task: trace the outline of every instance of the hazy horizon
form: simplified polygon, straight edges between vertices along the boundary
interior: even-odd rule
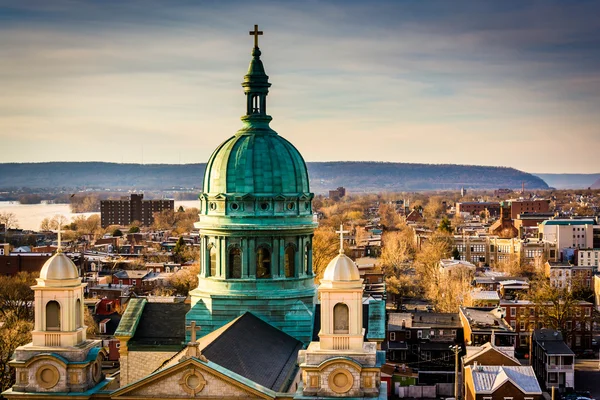
[[[600,144],[600,2],[442,1],[420,2],[404,1],[325,1],[293,2],[141,1],[0,1],[0,141],[3,145],[0,162],[98,161],[145,164],[189,164],[206,162],[216,146],[240,129],[245,100],[240,84],[249,64],[252,39],[247,33],[256,23],[265,34],[258,39],[272,87],[268,99],[268,113],[273,116],[272,128],[293,143],[310,163],[330,160],[504,166],[532,173],[599,173],[600,159],[593,154]]]
[[[97,160],[74,160],[70,161],[52,160],[46,161],[26,161],[0,162],[0,163],[15,164],[21,163],[26,164],[53,163],[107,163],[129,165],[166,165],[170,166],[179,165],[185,165],[206,164],[208,160],[200,162],[177,163],[159,162],[146,163],[132,162],[121,162]],[[507,168],[511,168],[518,169],[513,167],[505,165],[468,164],[448,163],[427,163],[396,161],[361,160],[360,160],[304,160],[309,163],[342,163],[346,162],[351,163],[356,162],[363,163],[396,163],[436,165],[446,165],[469,166],[477,167],[476,166]],[[600,171],[596,172],[556,172],[534,171],[529,171],[519,170],[523,172],[533,174],[546,174],[569,175],[596,175],[600,174]]]

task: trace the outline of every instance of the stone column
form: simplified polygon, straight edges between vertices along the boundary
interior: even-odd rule
[[[218,276],[224,278],[226,277],[226,257],[227,249],[225,237],[221,236],[219,238],[219,251],[218,272]]]
[[[272,278],[278,278],[281,276],[280,269],[281,261],[280,263],[281,256],[280,247],[280,243],[281,239],[276,237],[272,239],[271,269]]]
[[[285,238],[281,238],[277,239],[279,240],[279,276],[281,277],[285,277]]]
[[[256,278],[256,239],[254,238],[250,238],[249,240],[248,238],[249,255],[248,259],[249,259],[248,277],[251,278]]]
[[[250,255],[248,247],[248,239],[244,237],[241,241],[242,257],[242,273],[241,277],[246,279],[249,275],[249,261]]]

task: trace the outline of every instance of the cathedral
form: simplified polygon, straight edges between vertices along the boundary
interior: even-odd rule
[[[261,60],[257,37],[262,34],[255,25],[252,58],[242,85],[246,99],[246,113],[241,118],[243,126],[237,133],[218,146],[207,163],[200,202],[198,227],[201,241],[199,285],[190,294],[190,301],[183,303],[152,302],[145,298],[131,298],[114,335],[119,340],[120,370],[108,377],[102,373],[102,360],[107,356],[100,341],[87,339],[83,303],[84,286],[73,262],[60,251],[47,261],[35,286],[35,319],[32,342],[17,349],[11,362],[16,371],[16,384],[2,395],[9,399],[107,399],[254,398],[258,399],[387,398],[387,386],[381,379],[380,369],[386,358],[379,345],[384,338],[385,305],[383,301],[363,297],[363,283],[355,264],[342,251],[342,228],[340,232],[340,252],[328,265],[317,288],[312,265],[312,238],[315,227],[307,167],[296,147],[270,128],[271,117],[267,113],[267,96],[271,85]]]

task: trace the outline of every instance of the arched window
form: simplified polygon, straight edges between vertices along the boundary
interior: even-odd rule
[[[334,334],[349,334],[349,310],[347,305],[343,303],[339,303],[334,306],[333,312],[334,330]]]
[[[229,254],[229,278],[237,279],[241,278],[242,258],[241,250],[237,247],[230,249]]]
[[[46,330],[60,330],[60,304],[56,301],[49,301],[46,306]]]
[[[77,299],[75,307],[75,320],[76,328],[80,328],[82,325],[82,316],[81,303],[80,299]]]
[[[267,248],[263,247],[259,247],[257,251],[257,267],[256,278],[271,278],[271,253]]]
[[[217,253],[216,249],[214,245],[213,245],[209,248],[210,264],[210,276],[216,276],[217,272]]]
[[[294,277],[295,275],[295,258],[296,252],[294,246],[290,245],[285,249],[285,275],[287,278]]]

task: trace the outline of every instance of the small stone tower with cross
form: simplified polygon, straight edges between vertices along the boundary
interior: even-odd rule
[[[299,352],[298,362],[302,371],[302,389],[296,399],[319,397],[378,397],[380,393],[380,368],[385,359],[384,354],[378,353],[376,343],[364,341],[362,302],[363,288],[358,268],[352,260],[343,253],[343,236],[345,232],[340,226],[340,252],[327,266],[318,289],[321,300],[321,330],[319,334],[320,342],[311,342],[307,349]]]
[[[84,319],[83,289],[86,284],[81,282],[77,268],[71,260],[61,251],[59,238],[59,247],[56,254],[47,261],[42,268],[36,285],[32,287],[35,293],[35,320],[31,343],[17,348],[10,364],[16,371],[16,382],[11,391],[18,392],[50,393],[63,392],[84,392],[100,383],[104,378],[101,370],[103,357],[106,355],[99,340],[87,340]]]

